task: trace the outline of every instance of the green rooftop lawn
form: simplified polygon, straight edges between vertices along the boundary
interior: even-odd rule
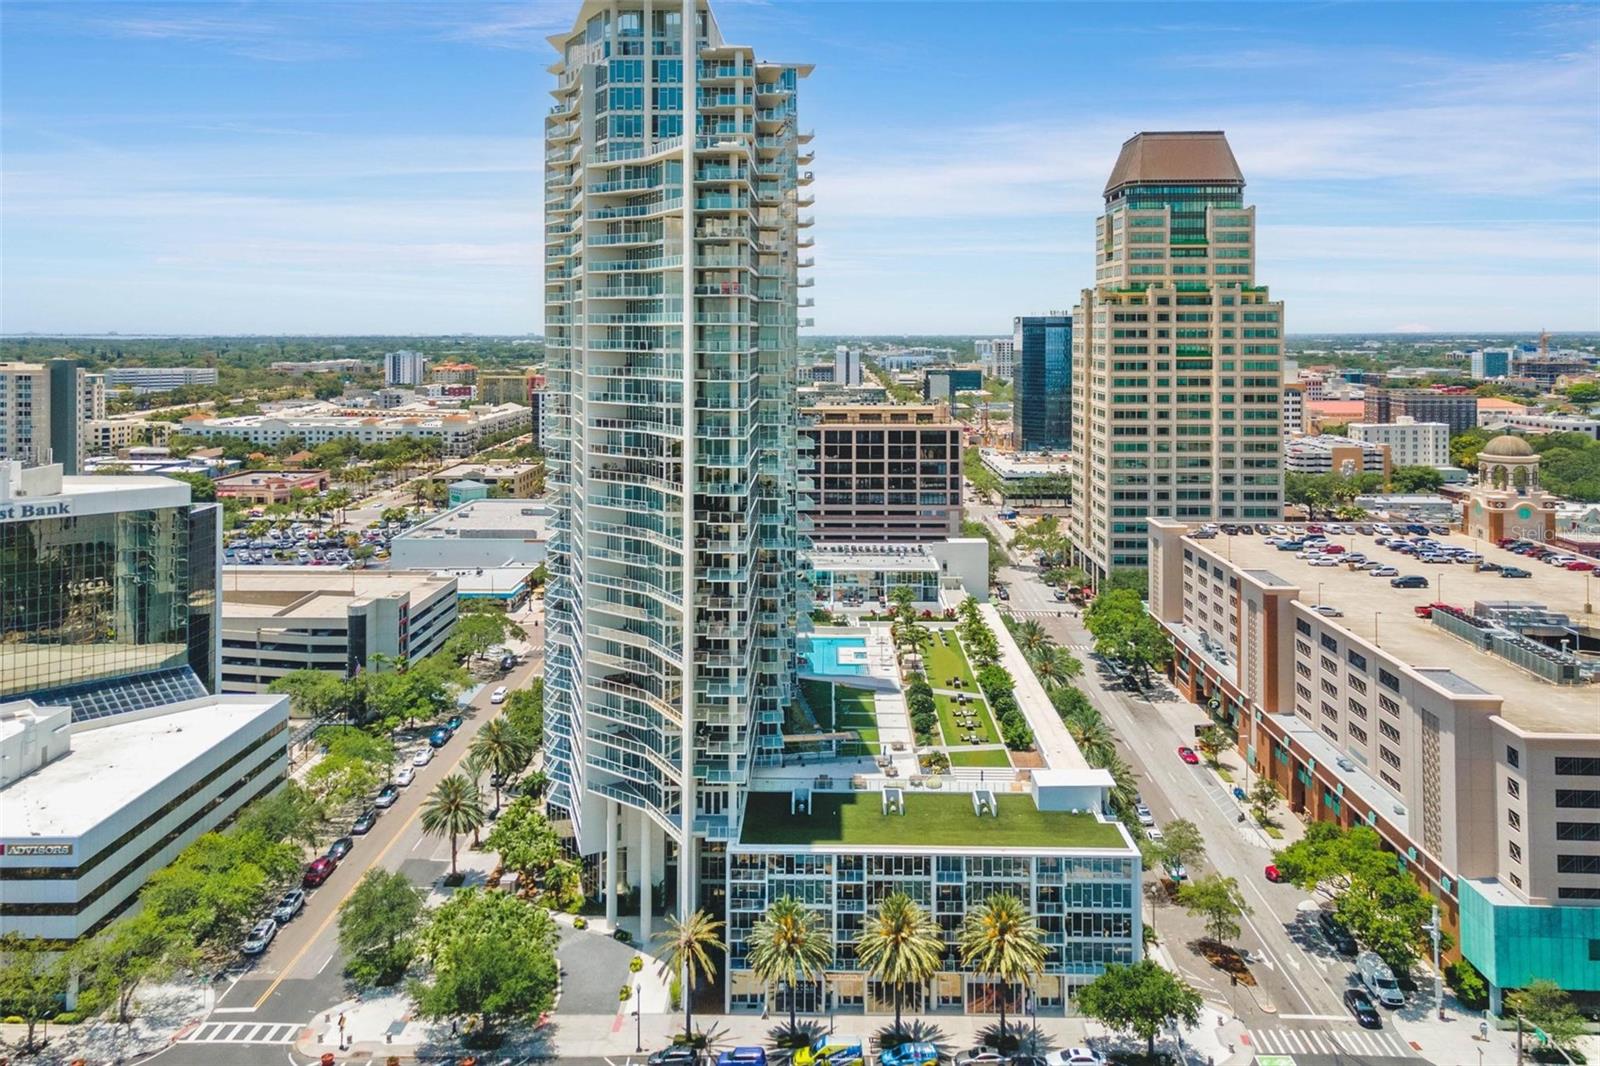
[[[969,793],[925,793],[904,791],[905,815],[883,815],[880,793],[813,794],[811,816],[790,814],[790,793],[754,792],[748,797],[742,835],[744,844],[788,846],[869,845],[923,847],[1120,847],[1125,845],[1116,825],[1097,821],[1093,815],[1037,811],[1030,797],[1009,795],[998,798],[998,817],[975,816]]]
[[[968,746],[962,738],[965,731],[955,722],[956,698],[935,692],[934,697],[937,715],[945,746],[953,750]],[[977,710],[978,725],[972,731],[980,737],[980,743],[1000,743],[1000,738],[990,711],[982,697],[978,696],[966,706]]]
[[[930,685],[936,689],[952,689],[951,678],[961,678],[963,691],[976,692],[977,688],[972,672],[953,628],[934,633],[934,640],[926,654],[925,666]]]
[[[983,768],[1009,768],[1011,764],[1007,752],[1003,749],[960,750],[952,749],[947,753],[952,766]]]

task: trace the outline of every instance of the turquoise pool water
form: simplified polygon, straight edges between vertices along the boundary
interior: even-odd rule
[[[811,636],[807,642],[807,648],[802,654],[812,674],[860,676],[868,673],[864,663],[840,663],[839,658],[839,648],[866,649],[865,637],[827,637]]]

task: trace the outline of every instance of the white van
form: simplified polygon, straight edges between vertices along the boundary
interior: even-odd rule
[[[1389,966],[1375,953],[1368,951],[1362,953],[1357,957],[1356,964],[1357,973],[1362,984],[1373,997],[1386,1007],[1395,1008],[1404,1006],[1405,1001],[1404,996]]]

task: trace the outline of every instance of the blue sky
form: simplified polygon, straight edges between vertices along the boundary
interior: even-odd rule
[[[773,59],[815,62],[800,98],[803,125],[814,129],[817,332],[1007,333],[1011,315],[1068,307],[1091,278],[1090,241],[1101,189],[1123,139],[1145,128],[1225,128],[1259,207],[1260,277],[1286,302],[1289,331],[1595,329],[1600,326],[1600,8],[1593,5],[1188,3],[1182,4],[739,2],[715,4],[724,35]],[[549,104],[546,35],[569,26],[578,3],[6,3],[0,4],[0,330],[302,333],[535,332],[541,330],[541,117]]]

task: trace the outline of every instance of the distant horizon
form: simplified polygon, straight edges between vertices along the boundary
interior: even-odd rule
[[[471,331],[386,333],[380,332],[135,332],[25,331],[21,332],[0,332],[0,341],[31,339],[192,339],[288,339],[311,340],[366,339],[440,339],[463,338],[544,340],[543,333],[506,333]],[[1543,332],[1550,337],[1600,337],[1600,327],[1589,329],[1542,330],[1538,329],[1335,331],[1286,332],[1285,339],[1409,337],[1456,338],[1464,339],[1526,337],[1537,339]],[[885,339],[938,339],[957,338],[986,339],[1008,336],[1003,332],[972,332],[946,331],[935,333],[865,333],[847,332],[802,334],[799,341],[845,338]]]

